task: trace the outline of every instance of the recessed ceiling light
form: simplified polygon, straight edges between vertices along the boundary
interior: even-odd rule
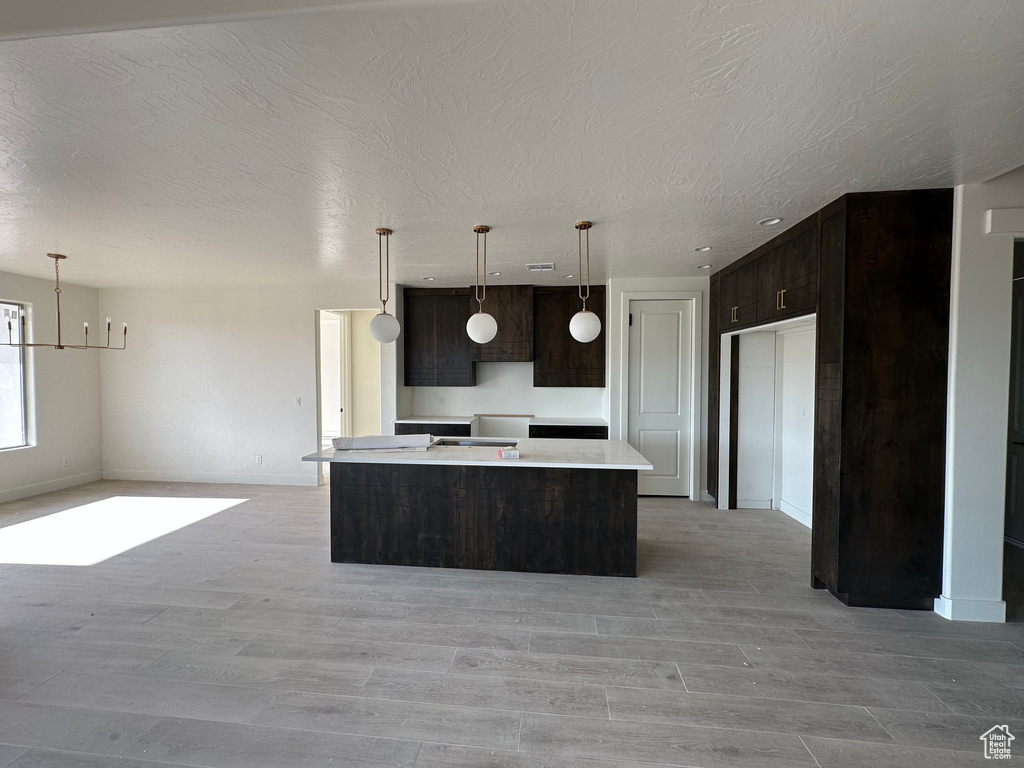
[[[573,274],[564,274],[560,276],[565,279],[573,278],[576,276]]]
[[[434,281],[435,279],[435,277],[429,276],[425,277],[422,277],[422,280],[427,281]]]
[[[758,221],[758,225],[765,226],[774,226],[781,223],[784,219],[780,217],[768,217],[770,218],[765,218]]]
[[[491,276],[500,276],[502,272],[498,271],[489,271],[491,272],[486,273]]]
[[[711,250],[712,250],[712,246],[706,245],[695,248],[696,253],[697,252],[707,252]]]
[[[710,269],[712,265],[710,264],[702,264],[695,267],[698,269]]]

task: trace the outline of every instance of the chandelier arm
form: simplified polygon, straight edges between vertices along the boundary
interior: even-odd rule
[[[386,315],[386,305],[389,299],[389,237],[383,232],[378,230],[379,246],[379,298],[382,304],[382,312]],[[387,240],[387,247],[388,251],[386,260],[383,256],[383,247],[385,240]]]

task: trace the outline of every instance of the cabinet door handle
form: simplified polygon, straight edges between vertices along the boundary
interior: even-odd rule
[[[784,294],[785,294],[787,289],[781,289],[779,292],[779,309],[786,309],[785,298]]]
[[[731,317],[731,321],[734,322],[738,322],[738,315],[737,317],[738,310],[738,306],[734,306],[732,309]]]

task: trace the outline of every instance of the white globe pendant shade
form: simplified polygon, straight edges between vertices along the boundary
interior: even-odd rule
[[[582,343],[587,343],[595,340],[600,333],[601,329],[601,322],[599,317],[595,313],[588,311],[579,311],[572,318],[569,325],[570,333],[574,339]]]
[[[488,313],[479,312],[472,315],[468,321],[466,326],[467,332],[471,340],[477,343],[482,344],[490,342],[495,336],[497,331],[497,324],[495,319]]]
[[[381,312],[371,320],[369,328],[370,332],[374,339],[380,343],[390,343],[396,340],[400,332],[400,325],[398,320],[393,316],[385,312]]]

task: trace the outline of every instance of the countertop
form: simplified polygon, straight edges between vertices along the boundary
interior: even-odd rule
[[[425,451],[342,451],[326,450],[304,456],[305,461],[394,464],[406,464],[490,466],[652,470],[652,465],[624,440],[585,440],[541,438],[513,438],[508,443],[518,442],[520,459],[499,459],[497,448],[480,446],[434,446]]]
[[[593,426],[608,427],[608,423],[604,420],[600,418],[582,418],[560,417],[534,417],[529,420],[529,425],[558,426]]]
[[[434,424],[470,424],[479,417],[474,416],[412,416],[393,420],[393,423]]]

